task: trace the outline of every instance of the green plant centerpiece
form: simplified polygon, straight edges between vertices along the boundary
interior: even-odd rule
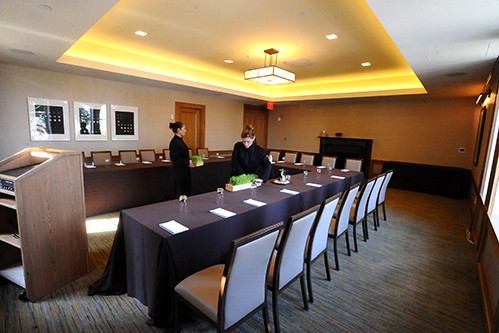
[[[204,162],[202,156],[196,155],[194,155],[190,157],[191,160],[196,167],[204,165]]]
[[[259,177],[255,174],[240,174],[242,175],[234,176],[230,177],[228,184],[226,184],[226,190],[234,192],[237,191],[250,188],[252,183],[254,179],[258,178]]]

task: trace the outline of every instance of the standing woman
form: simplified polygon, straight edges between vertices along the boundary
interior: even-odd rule
[[[235,176],[243,174],[255,174],[259,165],[263,170],[256,180],[266,182],[270,177],[272,169],[272,166],[268,158],[264,149],[256,144],[255,140],[254,129],[252,125],[248,125],[241,133],[241,142],[237,142],[234,146],[232,156],[232,176]]]
[[[195,167],[190,159],[188,148],[183,139],[186,133],[186,127],[182,122],[178,121],[177,122],[169,124],[169,128],[173,130],[174,135],[169,144],[170,154],[170,158],[172,162],[173,170],[173,176],[175,184],[175,190],[176,196],[185,195],[189,196],[191,193],[191,173],[190,168]]]

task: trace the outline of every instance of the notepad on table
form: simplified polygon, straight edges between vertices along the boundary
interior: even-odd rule
[[[344,176],[340,176],[332,175],[331,178],[340,179],[345,179],[345,177]]]
[[[306,183],[307,186],[318,187],[322,187],[322,185],[321,184],[311,183]]]
[[[190,229],[174,220],[170,220],[170,221],[162,223],[159,224],[160,227],[169,232],[172,234],[176,234]]]
[[[259,207],[266,205],[266,204],[267,203],[256,200],[252,199],[249,199],[242,201],[247,204]]]
[[[210,210],[210,213],[221,217],[224,218],[230,217],[236,215],[234,212],[229,211],[222,208],[218,208]]]
[[[342,172],[348,172],[351,170],[347,169],[341,169]]]
[[[280,192],[288,194],[295,195],[299,194],[299,192],[297,191],[290,190],[286,189],[282,189],[281,191],[280,189]]]

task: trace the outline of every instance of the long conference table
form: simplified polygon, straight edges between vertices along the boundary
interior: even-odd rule
[[[288,163],[275,166],[275,173],[279,168],[292,169],[300,173],[291,176],[291,183],[286,185],[275,184],[270,181],[255,189],[250,189],[234,192],[224,191],[223,197],[218,194],[216,190],[189,197],[185,206],[177,200],[171,200],[129,209],[121,211],[118,226],[108,261],[101,278],[88,287],[88,295],[113,295],[126,294],[136,298],[147,307],[151,325],[168,326],[173,324],[174,310],[174,288],[178,282],[191,274],[214,264],[224,263],[231,241],[282,220],[286,223],[290,216],[320,203],[326,198],[343,191],[353,184],[364,180],[364,175],[359,172],[323,169],[318,174],[315,167],[307,166],[296,166]],[[173,220],[188,228],[185,232],[173,234],[161,228],[158,224]],[[218,207],[236,214],[225,218],[209,212]],[[248,198],[266,205],[258,206],[245,203]],[[304,175],[303,170],[309,171],[308,175]]]
[[[114,164],[107,166],[98,166],[94,168],[84,168],[84,180],[86,215],[91,216],[120,210],[173,199],[175,195],[171,162],[156,161],[149,164],[139,163],[127,164],[123,166],[118,166]],[[192,185],[192,195],[203,193],[224,185],[230,177],[231,171],[231,158],[215,158],[206,159],[203,166],[191,169]]]

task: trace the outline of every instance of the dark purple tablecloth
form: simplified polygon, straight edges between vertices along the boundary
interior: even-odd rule
[[[89,287],[89,295],[99,294],[106,295],[125,293],[140,300],[147,307],[152,324],[160,326],[171,324],[173,320],[174,298],[174,288],[176,284],[189,275],[211,265],[225,262],[225,257],[232,240],[279,221],[287,222],[289,216],[320,203],[326,198],[344,190],[352,184],[364,179],[362,173],[333,170],[333,174],[345,178],[341,179],[331,177],[326,169],[321,174],[311,171],[306,177],[301,173],[292,176],[290,185],[277,185],[270,181],[258,188],[234,192],[224,191],[223,201],[214,191],[190,197],[186,209],[177,200],[173,200],[125,210],[121,212],[119,223],[108,262],[101,278]],[[159,223],[174,220],[190,229],[185,232],[173,235],[161,228]],[[219,207],[237,214],[225,219],[208,212]],[[242,202],[249,198],[267,203],[260,208]],[[296,196],[282,192],[283,188],[299,192]]]

